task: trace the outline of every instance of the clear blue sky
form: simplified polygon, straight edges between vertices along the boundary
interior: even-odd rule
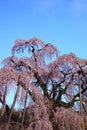
[[[5,58],[11,55],[10,50],[14,43],[16,39],[29,39],[35,36],[43,40],[44,42],[51,43],[57,46],[60,50],[61,54],[67,53],[74,52],[78,57],[87,59],[87,0],[0,0],[0,62]]]

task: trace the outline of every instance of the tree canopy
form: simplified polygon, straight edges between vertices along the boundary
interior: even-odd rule
[[[86,113],[87,109],[87,60],[79,58],[73,53],[61,55],[59,49],[50,43],[45,43],[41,40],[35,37],[28,40],[16,40],[14,45],[11,51],[12,55],[3,60],[2,63],[3,67],[0,70],[0,101],[2,104],[2,112],[1,117],[3,117],[4,113],[7,113],[8,117],[7,122],[9,123],[14,120],[16,122],[18,122],[23,125],[22,126],[26,128],[26,130],[43,130],[56,130],[65,130],[69,129],[80,130],[81,128],[80,119],[81,121],[80,115],[77,113],[73,113],[77,110],[80,111],[82,105],[82,111]],[[9,94],[9,90],[14,91],[13,87],[16,87],[16,91],[12,105],[10,107],[6,101],[7,94]],[[21,114],[17,115],[17,119],[14,119],[15,116],[13,111],[16,103],[16,101],[19,105],[20,110],[18,110]],[[76,115],[76,119],[73,127],[71,124],[70,127],[66,124],[73,120],[75,115]],[[21,53],[27,53],[24,51],[28,51],[27,56],[21,56]],[[67,127],[62,127],[62,126],[65,120],[65,126]],[[71,112],[71,116],[69,111],[68,110],[72,111]],[[28,127],[25,126],[28,124]],[[79,122],[78,124],[77,126],[77,122]],[[82,104],[81,103],[80,101],[82,101]],[[18,117],[18,121],[17,120]]]

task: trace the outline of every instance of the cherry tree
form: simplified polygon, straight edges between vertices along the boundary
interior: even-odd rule
[[[76,107],[81,113],[87,111],[87,98],[86,100],[87,94],[87,60],[78,58],[75,54],[71,53],[69,54],[65,54],[61,56],[58,48],[49,43],[45,43],[41,40],[35,37],[34,38],[27,40],[16,40],[16,41],[12,49],[12,56],[5,59],[2,61],[3,66],[0,70],[0,101],[2,104],[2,110],[1,118],[6,112],[8,116],[7,122],[8,124],[12,122],[13,121],[18,122],[20,127],[20,125],[28,130],[63,130],[71,129],[78,130],[82,129],[81,119],[81,115],[77,113],[75,113]],[[10,107],[6,101],[7,95],[8,95],[10,90],[14,92],[14,87],[16,87],[16,91],[12,105]],[[14,115],[14,110],[16,102],[19,104],[20,110],[18,110],[19,114],[18,115]],[[74,124],[72,127],[74,116],[76,116],[76,119]],[[21,58],[21,54],[25,54],[27,50],[27,56],[22,56]],[[70,120],[70,124],[68,126],[68,124]]]

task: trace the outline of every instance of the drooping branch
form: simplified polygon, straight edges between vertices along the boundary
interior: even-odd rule
[[[7,104],[5,104],[5,106],[6,112],[9,117],[11,110]],[[4,103],[2,99],[0,97],[0,101],[4,106]]]
[[[7,89],[7,84],[5,87],[5,90],[3,98],[3,105],[2,112],[2,116],[4,114],[6,107],[7,103],[6,105],[6,101]],[[8,106],[7,108],[7,115],[8,113]]]
[[[16,101],[20,88],[20,85],[18,81],[17,87],[18,85],[17,89],[13,102],[12,106],[11,107],[11,111],[9,116],[8,123],[10,122],[12,115],[13,111]]]
[[[22,120],[22,125],[23,127],[25,115],[26,109],[27,98],[28,94],[28,90],[26,90],[26,94],[25,99],[24,108]]]

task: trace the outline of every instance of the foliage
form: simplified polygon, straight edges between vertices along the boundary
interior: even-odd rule
[[[79,112],[80,108],[80,92],[82,96],[82,102],[83,110],[82,110],[86,115],[87,107],[87,98],[86,100],[87,92],[87,60],[78,58],[72,53],[68,54],[60,55],[60,51],[54,46],[50,43],[46,44],[38,38],[35,37],[29,40],[16,40],[16,41],[12,49],[12,56],[7,58],[2,62],[3,66],[0,70],[0,101],[2,104],[2,111],[1,120],[7,113],[7,118],[8,118],[5,126],[9,126],[8,127],[8,129],[15,129],[36,130],[68,130],[66,129],[75,130],[79,130],[83,127],[81,122],[82,118],[80,114],[75,112],[76,108]],[[17,88],[11,108],[10,107],[7,103],[6,100],[7,95],[8,95],[10,90],[13,91],[11,90],[15,87]],[[21,57],[17,54],[25,53],[25,50],[29,51],[27,57]],[[18,111],[14,113],[14,110],[16,102],[17,102],[20,109]],[[86,123],[86,119],[84,115],[84,120]],[[1,130],[3,128],[4,126],[1,126]],[[79,85],[80,82],[80,87]]]

